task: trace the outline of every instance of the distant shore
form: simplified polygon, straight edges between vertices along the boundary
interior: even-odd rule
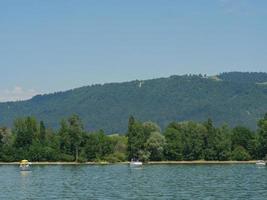
[[[255,160],[245,161],[209,161],[201,160],[198,160],[194,161],[152,161],[147,163],[150,164],[254,164],[258,161]]]
[[[258,161],[254,160],[246,161],[210,161],[199,160],[195,161],[151,161],[144,164],[150,165],[159,164],[157,165],[164,164],[206,164],[254,164]],[[129,164],[129,162],[110,163],[106,162],[87,162],[83,163],[71,162],[31,162],[33,166],[34,165],[100,165],[119,164]],[[0,162],[0,165],[19,165],[19,162]]]

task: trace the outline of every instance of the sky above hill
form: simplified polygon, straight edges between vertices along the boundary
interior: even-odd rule
[[[0,95],[0,101],[26,99],[40,93],[48,93],[96,83],[112,82],[163,77],[175,74],[199,73],[206,74],[214,74],[227,71],[267,71],[267,0],[261,0],[144,0],[127,1],[123,0],[44,0],[0,0],[0,69],[1,74]]]

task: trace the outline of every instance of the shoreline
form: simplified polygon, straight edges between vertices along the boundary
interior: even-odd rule
[[[256,164],[257,160],[241,161],[209,161],[201,160],[197,160],[195,161],[152,161],[147,163],[150,164]]]
[[[198,160],[194,161],[151,161],[143,164],[148,165],[161,165],[174,164],[178,165],[185,164],[191,165],[189,164],[256,164],[257,161],[256,160],[244,161],[211,161]],[[124,164],[128,164],[131,162],[120,162],[116,163],[100,162],[87,162],[83,163],[71,162],[31,162],[33,166],[34,165],[109,165]],[[0,162],[0,165],[18,165],[21,163],[19,162]]]

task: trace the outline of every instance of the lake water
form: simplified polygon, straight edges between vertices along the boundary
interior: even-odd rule
[[[103,199],[110,199],[114,200],[121,199],[211,199],[221,199],[225,200],[229,199],[267,199],[267,167],[258,167],[252,164],[235,164],[231,165],[147,165],[140,168],[132,168],[126,165],[88,166],[89,165],[69,166],[64,165],[56,166],[33,166],[31,172],[20,172],[17,166],[0,166],[0,199],[6,200],[35,199]]]

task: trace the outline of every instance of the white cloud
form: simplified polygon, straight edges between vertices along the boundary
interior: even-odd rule
[[[0,90],[0,102],[12,101],[25,100],[29,99],[38,94],[34,89],[25,89],[20,86],[16,86],[12,89],[8,89]]]

